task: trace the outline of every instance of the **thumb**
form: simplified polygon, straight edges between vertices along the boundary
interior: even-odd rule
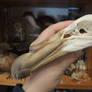
[[[50,26],[43,31],[37,39],[33,42],[32,42],[31,46],[34,45],[35,45],[42,42],[43,41],[48,39],[59,31],[70,25],[73,21],[62,21],[64,22],[59,22]]]

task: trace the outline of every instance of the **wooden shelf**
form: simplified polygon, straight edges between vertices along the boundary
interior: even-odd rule
[[[15,80],[11,78],[12,79],[8,78],[9,76],[9,74],[7,73],[2,73],[4,74],[0,74],[0,85],[15,86],[18,82],[19,83],[23,84],[25,79],[19,80]]]
[[[56,87],[60,89],[77,89],[77,90],[79,89],[79,90],[82,90],[83,89],[83,90],[89,90],[92,89],[92,81],[89,80],[87,81],[79,83],[78,81],[74,81],[74,80],[73,81],[71,77],[67,76],[64,75],[62,76],[62,80],[61,83]],[[5,73],[0,75],[0,85],[15,86],[16,84],[21,83],[22,84],[24,83],[25,79],[22,79],[22,80],[18,80],[17,81],[13,79],[7,79],[8,76],[10,75],[8,73]],[[62,81],[63,81],[63,82]]]
[[[30,5],[28,6],[32,5],[30,6],[51,6],[49,7],[53,6],[60,7],[65,6],[63,7],[74,6],[80,6],[81,7],[82,5],[82,8],[84,4],[85,5],[89,3],[90,2],[92,1],[90,0],[0,0],[0,5],[9,6],[13,6],[18,5],[18,6],[22,5],[26,6]]]
[[[65,76],[65,74],[62,78],[63,82],[63,84],[61,80],[61,82],[58,86],[57,88],[68,89],[75,89],[79,90],[77,89],[82,90],[91,90],[92,88],[92,79],[90,82],[90,80],[83,82],[79,82],[75,80],[72,80],[72,78],[68,76]]]

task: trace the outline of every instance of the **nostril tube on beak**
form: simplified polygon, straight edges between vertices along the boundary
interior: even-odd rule
[[[86,33],[88,33],[84,30],[86,29],[81,29],[79,30],[81,34]]]

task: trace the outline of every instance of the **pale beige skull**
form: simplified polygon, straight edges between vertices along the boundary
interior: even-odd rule
[[[35,46],[31,46],[31,50],[36,53],[31,53],[31,52],[24,54],[18,57],[14,62],[12,66],[11,71],[12,76],[16,79],[22,78],[29,75],[31,71],[32,71],[41,67],[46,64],[48,64],[48,63],[53,61],[54,60],[59,57],[67,54],[71,52],[77,51],[88,47],[91,46],[92,46],[92,15],[90,14],[91,15],[87,15],[80,18],[75,21],[69,26],[63,30],[60,31],[48,40],[44,41],[41,43]],[[70,36],[66,37],[64,36],[68,34],[68,35]]]

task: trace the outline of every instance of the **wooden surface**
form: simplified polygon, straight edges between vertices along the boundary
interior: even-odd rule
[[[24,83],[24,79],[20,80],[15,80],[11,78],[7,78],[9,77],[9,74],[7,73],[3,73],[5,74],[0,74],[0,85],[15,86],[17,83],[22,83],[23,84]]]
[[[84,90],[88,90],[92,89],[92,81],[89,80],[84,82],[79,82],[75,80],[72,80],[72,78],[68,76],[65,76],[65,74],[62,78],[63,82],[63,84],[61,80],[61,82],[58,86],[57,88],[66,89],[71,89]]]
[[[84,89],[88,90],[92,89],[92,81],[89,80],[84,82],[80,82],[72,80],[72,78],[68,76],[63,75],[62,79],[60,83],[57,87],[57,88],[64,89],[78,89],[76,90],[80,89],[83,90],[81,89],[86,90]],[[8,79],[6,78],[10,75],[6,73],[3,74],[1,74],[0,77],[0,85],[3,85],[14,86],[18,83],[22,83],[23,84],[25,80],[26,79],[19,80],[17,81],[13,79]]]
[[[92,47],[91,47],[89,48],[88,48],[86,53],[87,57],[86,62],[87,70],[91,78],[92,78]]]

